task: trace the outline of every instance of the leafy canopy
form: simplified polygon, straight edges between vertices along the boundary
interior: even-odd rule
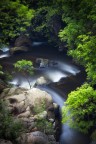
[[[80,88],[76,88],[78,89],[74,91],[69,94],[68,97],[67,101],[63,104],[65,104],[63,107],[62,111],[63,115],[63,120],[61,120],[65,123],[67,122],[71,127],[75,128],[84,133],[88,133],[90,129],[94,127],[95,124],[96,126],[96,92],[90,85],[86,84],[82,85]]]
[[[19,0],[14,1],[10,0],[2,0],[4,1],[0,1],[0,34],[1,32],[0,37],[0,43],[5,44],[9,42],[14,38],[17,36],[18,36],[23,32],[27,33],[26,32],[27,30],[27,27],[29,27],[31,22],[31,20],[34,16],[34,11],[33,9],[29,9],[28,6],[21,3],[20,2]]]
[[[62,1],[63,5],[62,8],[63,12],[62,17],[63,22],[67,23],[66,24],[66,28],[65,26],[59,33],[60,40],[67,43],[68,50],[68,54],[74,58],[76,60],[85,67],[87,73],[87,77],[93,85],[96,84],[96,7],[95,0],[89,1],[91,0],[82,0],[77,2],[77,0],[71,1],[72,0],[65,1],[67,0]]]
[[[23,74],[23,75],[27,80],[30,87],[31,89],[31,83],[29,79],[28,78],[28,74],[32,75],[33,73],[33,68],[34,70],[33,65],[33,63],[31,61],[25,60],[22,59],[22,60],[17,61],[14,65],[14,66],[16,69],[17,70]]]

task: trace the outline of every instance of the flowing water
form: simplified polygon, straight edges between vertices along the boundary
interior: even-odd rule
[[[56,102],[62,108],[63,104],[64,106],[64,101],[66,101],[67,96],[69,92],[75,89],[82,84],[85,80],[85,74],[82,68],[78,66],[77,66],[73,63],[71,58],[67,57],[63,52],[59,52],[58,49],[48,45],[47,43],[43,42],[33,42],[31,51],[29,52],[23,53],[19,53],[12,56],[10,56],[8,49],[9,48],[4,48],[2,53],[0,56],[0,60],[4,67],[4,69],[9,71],[13,71],[13,63],[17,61],[17,60],[24,59],[31,60],[37,58],[44,58],[48,59],[52,61],[55,61],[56,65],[51,65],[44,68],[36,67],[34,74],[32,77],[29,77],[32,86],[37,81],[35,80],[41,76],[43,76],[49,80],[50,84],[48,86],[39,86],[39,88],[46,91],[51,94],[52,97],[54,102]],[[66,124],[64,125],[62,125],[62,132],[60,142],[60,144],[89,144],[89,138],[73,129],[69,128],[70,127]],[[18,85],[21,87],[25,87],[29,88],[29,86],[26,80],[20,73],[14,74],[14,71],[13,73],[13,77],[12,81],[9,82],[14,85]],[[51,84],[58,84],[58,82],[62,82],[63,80],[63,85],[64,85],[62,89],[59,89],[59,88],[52,85]]]

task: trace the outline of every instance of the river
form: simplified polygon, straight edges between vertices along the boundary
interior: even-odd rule
[[[50,84],[47,86],[40,86],[39,88],[46,91],[51,94],[52,97],[54,102],[56,102],[62,108],[63,105],[67,98],[68,94],[69,93],[73,90],[74,90],[79,86],[85,82],[86,76],[83,68],[82,67],[75,64],[74,63],[70,57],[66,56],[67,55],[63,53],[65,52],[60,52],[57,50],[59,49],[49,45],[45,42],[40,42],[36,41],[32,43],[32,49],[28,52],[24,53],[20,53],[10,56],[8,49],[9,48],[5,48],[2,50],[2,54],[0,54],[0,64],[1,62],[4,67],[5,72],[7,69],[10,73],[11,72],[13,71],[13,63],[17,61],[18,60],[23,59],[32,60],[38,58],[43,58],[47,59],[56,63],[57,64],[53,66],[49,66],[44,68],[36,67],[35,71],[33,76],[30,77],[31,84],[34,85],[34,83],[37,81],[35,80],[41,76],[43,76],[46,78],[50,81]],[[89,139],[88,137],[73,129],[69,128],[70,127],[66,124],[64,125],[62,125],[62,132],[60,142],[60,144],[89,144]],[[22,87],[26,87],[29,88],[28,84],[26,80],[20,73],[14,74],[14,71],[13,73],[13,79],[10,81],[8,82],[14,85],[18,85]]]

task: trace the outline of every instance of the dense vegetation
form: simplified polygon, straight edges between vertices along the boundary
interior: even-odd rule
[[[34,1],[26,0],[22,1],[18,0],[10,1],[12,0],[7,0],[0,2],[1,9],[0,12],[0,29],[1,33],[0,38],[0,42],[3,44],[8,43],[19,35],[23,33],[27,34],[30,28],[30,37],[34,33],[41,36],[47,37],[49,41],[53,42],[57,45],[61,47],[61,46],[67,50],[68,55],[72,56],[74,60],[84,66],[87,76],[87,84],[83,85],[75,91],[71,92],[68,96],[68,98],[63,109],[63,120],[64,122],[68,121],[71,125],[73,127],[87,134],[91,130],[95,130],[96,122],[96,92],[95,88],[96,84],[96,0],[79,0],[81,1],[75,0],[55,0],[57,1],[51,0],[43,0],[39,1],[39,0]],[[30,24],[31,21],[31,26]]]
[[[34,16],[34,10],[32,9],[28,9],[28,6],[21,3],[20,2],[19,0],[14,1],[10,0],[2,0],[4,1],[0,1],[0,42],[2,45],[7,44],[11,41],[11,42],[18,36],[22,33],[24,33],[28,34],[26,30],[30,24],[31,20]]]
[[[2,100],[0,100],[0,138],[8,139],[13,141],[19,136],[21,132],[24,132],[24,130],[23,126],[21,122],[13,118],[13,117],[10,113],[8,109],[6,109],[7,105],[7,103],[6,103]]]
[[[87,133],[96,125],[96,111],[95,113],[96,109],[96,91],[94,91],[92,87],[90,85],[86,84],[85,84],[79,88],[78,87],[76,91],[72,91],[69,95],[69,96],[66,102],[65,101],[65,106],[63,108],[63,122],[66,122],[71,126],[77,129],[82,132]]]

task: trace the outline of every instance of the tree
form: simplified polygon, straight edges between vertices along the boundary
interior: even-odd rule
[[[23,60],[17,61],[14,65],[14,67],[20,72],[21,72],[26,79],[30,87],[31,90],[32,85],[31,87],[31,83],[28,77],[29,73],[31,75],[33,75],[33,71],[34,67],[33,69],[33,63],[31,61],[25,60],[21,59]]]
[[[20,35],[22,33],[27,33],[27,29],[30,25],[31,24],[31,20],[34,16],[34,11],[33,9],[29,9],[28,6],[21,3],[20,2],[19,0],[11,1],[13,0],[2,0],[4,1],[0,1],[0,43],[3,44],[7,44],[13,39]]]
[[[83,0],[79,1],[73,0],[75,1],[70,0],[66,1],[66,0],[63,1],[62,11],[63,10],[62,20],[66,23],[66,27],[64,27],[59,33],[60,40],[67,43],[68,53],[68,55],[72,56],[78,62],[84,66],[87,73],[87,77],[91,84],[95,85],[96,83],[96,29],[96,9],[95,0],[89,1],[91,0]]]
[[[69,50],[69,55],[72,55],[74,59],[78,60],[83,66],[85,66],[87,74],[87,76],[88,82],[89,80],[92,85],[96,84],[96,55],[95,57],[96,53],[96,36],[92,36],[91,33],[90,34],[84,35],[82,35],[78,36],[78,40],[79,40],[77,48],[73,50]]]
[[[78,88],[74,91],[69,94],[68,97],[67,101],[64,104],[62,111],[63,116],[63,120],[61,120],[65,123],[67,122],[71,127],[75,128],[84,133],[88,133],[89,131],[94,129],[94,127],[96,124],[96,92],[90,85],[86,84],[83,85],[79,88]]]

